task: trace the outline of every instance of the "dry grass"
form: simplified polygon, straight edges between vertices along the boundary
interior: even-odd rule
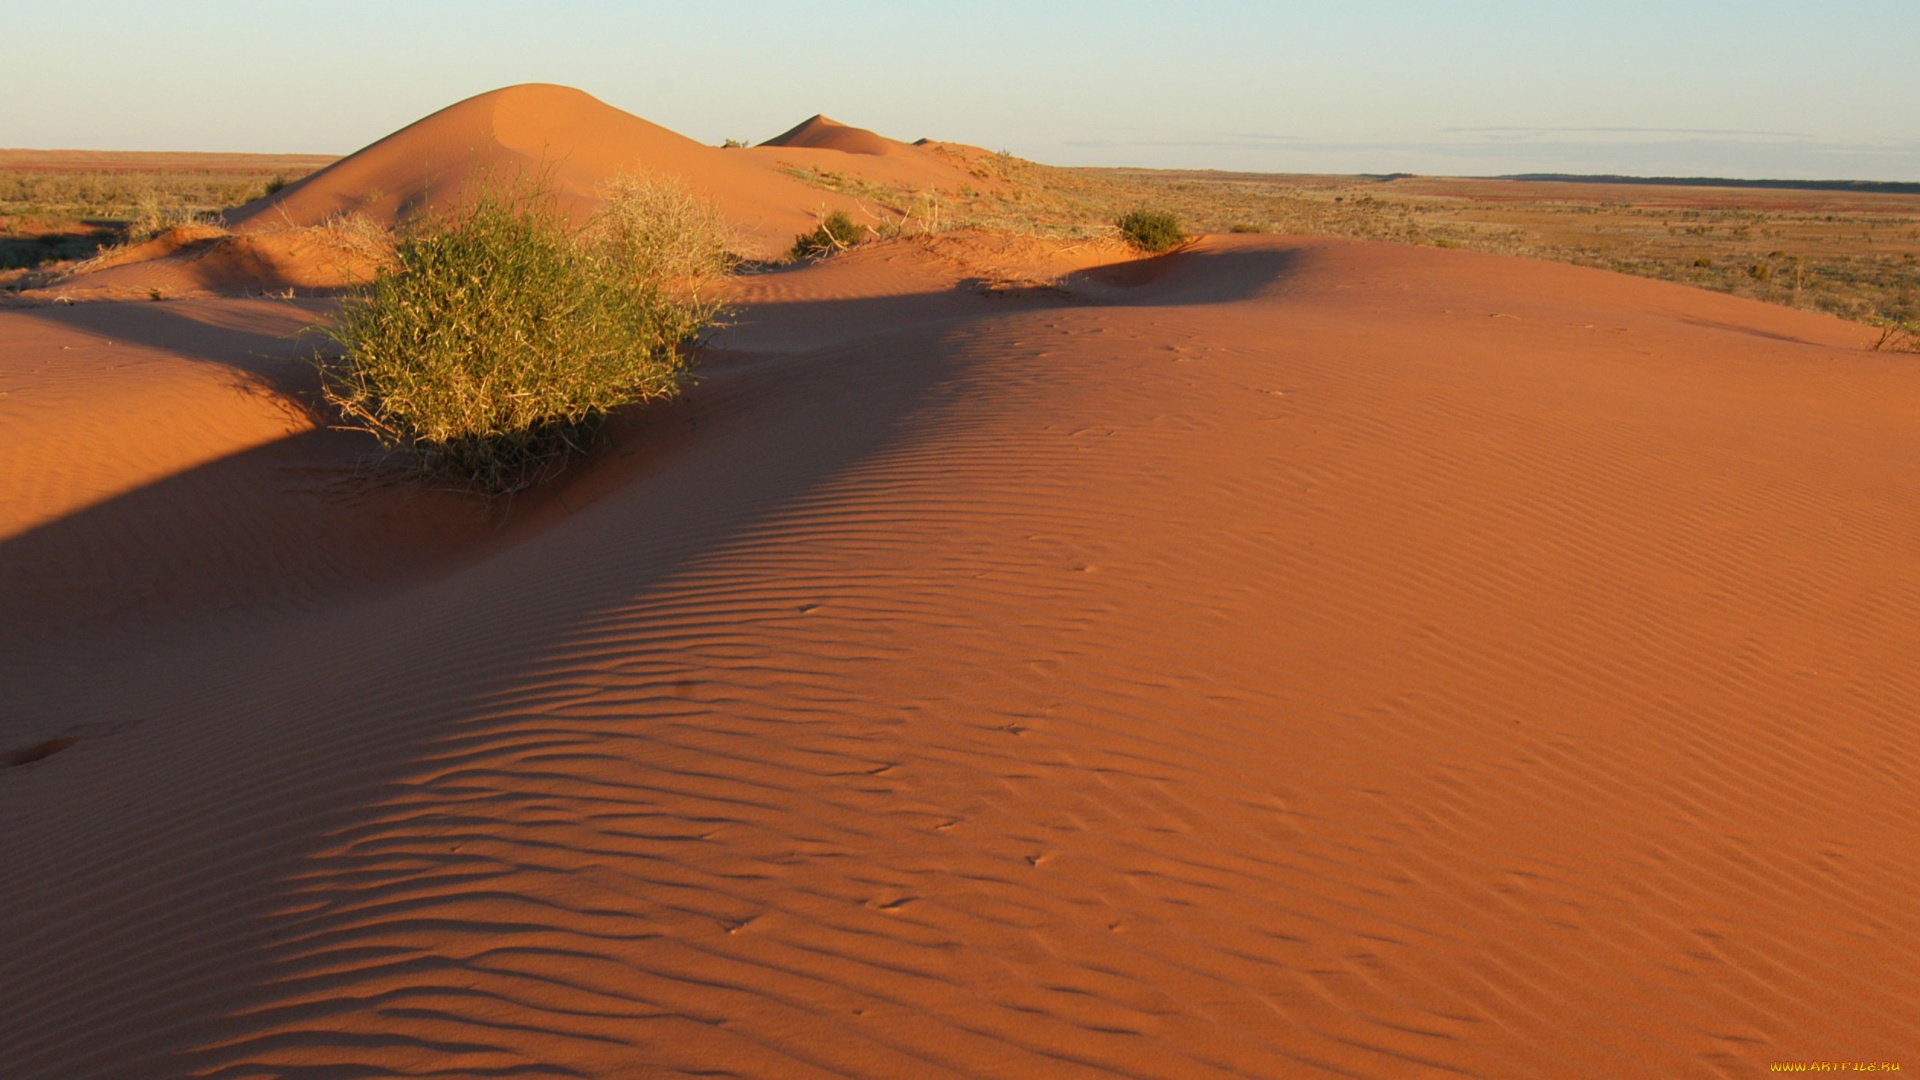
[[[0,151],[0,271],[17,271],[49,263],[85,259],[115,241],[146,239],[178,226],[215,219],[220,212],[264,195],[271,184],[305,177],[328,160],[309,156],[119,154],[71,152]]]
[[[1474,250],[1566,262],[1672,281],[1896,328],[1887,347],[1920,337],[1920,196],[1872,193],[1409,178],[1381,178],[1117,169],[1060,169],[1011,158],[937,147],[933,150],[967,171],[976,181],[940,194],[879,184],[821,170],[794,170],[793,176],[858,199],[876,221],[876,231],[932,232],[974,227],[1063,240],[1113,235],[1117,217],[1142,204],[1172,211],[1195,233],[1258,232],[1332,236]]]
[[[1350,177],[1290,177],[1104,170],[1093,175],[1149,193],[1156,204],[1175,208],[1200,231],[1223,232],[1237,225],[1266,231],[1327,235],[1468,249],[1572,263],[1677,282],[1871,323],[1891,322],[1911,328],[1920,314],[1920,196],[1767,189],[1726,189],[1409,178],[1379,181]]]

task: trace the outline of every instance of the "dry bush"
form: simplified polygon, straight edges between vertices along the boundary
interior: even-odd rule
[[[822,256],[845,250],[867,238],[871,230],[855,221],[843,210],[835,210],[822,215],[815,230],[797,237],[790,254],[796,259]]]
[[[1920,321],[1894,318],[1876,317],[1866,321],[1882,330],[1880,336],[1872,347],[1876,351],[1891,351],[1920,353]]]
[[[735,260],[731,253],[738,241],[716,206],[696,196],[683,182],[655,176],[627,174],[615,178],[600,189],[602,207],[583,232],[583,239],[596,254],[633,276],[637,287],[696,297],[701,286],[724,275]]]
[[[610,188],[601,211],[580,231],[572,228],[543,183],[487,184],[447,216],[424,219],[399,237],[388,270],[346,299],[332,334],[345,356],[321,361],[326,397],[354,425],[409,455],[420,474],[493,494],[513,492],[551,476],[572,456],[588,449],[600,423],[614,408],[675,394],[686,363],[682,346],[720,313],[720,305],[700,298],[699,281],[722,272],[727,238],[716,213],[680,188],[657,181],[631,181]]]
[[[1185,242],[1186,238],[1178,217],[1170,211],[1143,209],[1134,210],[1120,217],[1115,223],[1123,238],[1136,248],[1149,254],[1160,254],[1171,250]]]

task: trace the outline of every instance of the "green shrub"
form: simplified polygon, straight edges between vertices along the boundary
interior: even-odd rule
[[[1137,209],[1123,216],[1115,223],[1124,238],[1135,247],[1150,254],[1164,253],[1180,245],[1186,238],[1177,217],[1172,212],[1144,209]]]
[[[487,185],[447,215],[426,219],[399,237],[389,269],[347,297],[331,335],[345,355],[322,363],[325,395],[351,422],[410,455],[419,473],[495,494],[518,490],[553,475],[569,457],[588,448],[600,422],[614,408],[674,394],[686,364],[681,346],[719,315],[720,306],[700,297],[700,285],[723,270],[727,237],[717,215],[677,185],[625,179],[604,192],[603,209],[582,229],[574,230],[542,184]]]
[[[1265,227],[1260,225],[1242,222],[1231,225],[1229,232],[1237,234],[1246,234],[1263,233],[1267,231]]]
[[[804,258],[827,254],[847,249],[865,239],[869,230],[856,222],[844,211],[835,210],[823,216],[815,231],[798,236],[791,252],[794,258]]]

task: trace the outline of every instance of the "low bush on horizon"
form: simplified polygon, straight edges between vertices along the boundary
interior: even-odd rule
[[[790,254],[796,259],[814,257],[845,250],[865,240],[870,230],[856,222],[843,210],[834,210],[822,216],[816,230],[797,237]]]
[[[1185,241],[1186,237],[1178,218],[1170,211],[1143,209],[1132,210],[1114,222],[1124,239],[1134,247],[1149,254],[1160,254],[1171,250]]]
[[[544,183],[486,184],[449,214],[422,220],[398,238],[389,270],[347,297],[331,334],[344,355],[321,361],[324,397],[354,425],[409,456],[418,474],[490,494],[508,494],[550,478],[572,457],[589,449],[606,415],[623,406],[674,395],[686,367],[683,346],[718,317],[722,306],[701,296],[702,286],[726,271],[730,236],[715,211],[675,182],[629,177],[608,185],[600,211],[581,229],[573,228]]]

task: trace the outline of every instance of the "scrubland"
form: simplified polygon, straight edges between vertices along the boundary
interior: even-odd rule
[[[1100,235],[1121,215],[1142,205],[1172,210],[1192,233],[1263,232],[1341,237],[1473,250],[1551,260],[1681,283],[1910,331],[1920,317],[1920,195],[1788,189],[1745,189],[1410,177],[1383,178],[1129,169],[1064,169],[1035,164],[1005,155],[974,155],[965,164],[982,183],[936,201],[923,193],[818,170],[794,170],[800,179],[893,209],[913,222],[945,228],[969,226],[1067,237]]]
[[[980,184],[937,193],[817,167],[788,169],[796,179],[853,198],[879,212],[881,236],[974,229],[1063,238],[1110,236],[1119,217],[1144,206],[1173,212],[1189,233],[1265,232],[1352,238],[1508,254],[1607,269],[1832,314],[1890,329],[1888,344],[1910,343],[1920,319],[1920,195],[1855,191],[1657,186],[1457,178],[1332,176],[1164,170],[1060,168],[966,148],[929,144],[927,149],[970,173]],[[216,214],[308,174],[329,161],[321,156],[72,154],[0,152],[0,272],[84,257],[131,229]]]

